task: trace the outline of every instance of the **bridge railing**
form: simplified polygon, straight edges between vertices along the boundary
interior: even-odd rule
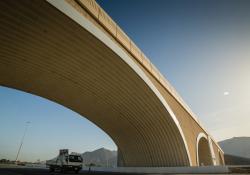
[[[87,10],[96,20],[99,23],[130,53],[154,78],[168,91],[169,91],[172,96],[180,103],[189,114],[193,117],[196,122],[198,122],[197,118],[195,115],[183,100],[172,86],[159,71],[150,61],[147,57],[136,45],[126,34],[112,19],[95,1],[96,0],[76,0],[79,4]]]

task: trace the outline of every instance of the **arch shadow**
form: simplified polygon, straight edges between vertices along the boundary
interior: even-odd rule
[[[200,166],[208,166],[213,165],[213,161],[211,151],[209,142],[208,138],[204,133],[200,133],[197,138],[197,147],[196,145],[197,153],[197,165]]]

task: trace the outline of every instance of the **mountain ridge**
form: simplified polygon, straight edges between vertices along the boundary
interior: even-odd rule
[[[229,139],[224,140],[219,142],[218,143],[224,152],[226,154],[240,157],[245,158],[250,158],[250,137],[243,136],[245,137],[233,137]]]
[[[246,136],[242,137],[234,137],[220,141],[218,143],[224,152],[225,154],[225,160],[226,164],[230,165],[235,164],[250,164],[250,137],[244,137]],[[97,166],[112,167],[116,167],[117,165],[117,151],[114,150],[112,151],[103,147],[93,151],[87,151],[81,154],[83,159],[83,163],[87,165],[91,163],[96,165]]]
[[[92,151],[87,151],[81,154],[83,161],[83,163],[87,165],[90,164],[94,164],[96,166],[114,167],[116,167],[117,163],[117,151],[112,151],[102,147],[96,150]]]

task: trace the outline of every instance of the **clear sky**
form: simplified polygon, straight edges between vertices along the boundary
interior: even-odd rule
[[[250,9],[250,1],[212,0],[208,1],[172,0],[174,1],[162,0],[98,0],[98,2],[143,51],[177,90],[199,119],[217,141],[236,136],[250,136]],[[31,121],[20,156],[21,160],[34,161],[38,159],[44,160],[56,156],[59,148],[68,148],[76,152],[82,152],[103,147],[114,150],[116,146],[106,134],[89,121],[70,110],[43,98],[0,86],[0,158],[14,159],[25,127],[25,121]]]

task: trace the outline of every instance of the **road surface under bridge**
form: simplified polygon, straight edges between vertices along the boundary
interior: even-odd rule
[[[223,151],[200,123],[195,116],[175,90],[133,42],[105,12],[94,0],[38,0],[34,1],[26,0],[2,0],[0,4],[1,23],[0,28],[0,85],[17,89],[40,96],[60,104],[78,113],[93,122],[110,136],[118,147],[118,166],[133,167],[197,166],[204,165],[224,165]]]

